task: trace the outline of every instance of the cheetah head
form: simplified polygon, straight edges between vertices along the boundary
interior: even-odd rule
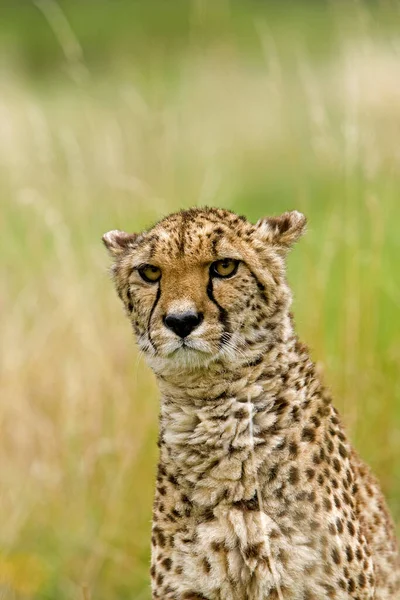
[[[146,355],[151,366],[157,370],[164,368],[193,369],[206,366],[214,361],[233,361],[239,357],[249,361],[273,338],[277,323],[282,322],[282,313],[288,313],[291,300],[285,277],[285,257],[288,250],[305,230],[306,218],[296,210],[277,217],[263,218],[255,224],[225,209],[189,209],[170,215],[145,232],[133,235],[115,229],[103,235],[103,241],[114,260],[112,272],[118,294],[123,302],[136,334],[139,346]]]

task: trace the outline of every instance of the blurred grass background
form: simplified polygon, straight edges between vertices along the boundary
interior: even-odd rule
[[[400,521],[399,245],[400,199],[400,2],[265,2],[253,0],[89,1],[19,1],[0,4],[0,235],[1,274],[0,315],[2,358],[0,389],[0,597],[6,599],[73,600],[149,599],[148,568],[152,494],[156,457],[158,401],[154,378],[137,354],[130,329],[107,275],[108,260],[99,238],[112,227],[136,231],[173,210],[194,205],[220,205],[255,218],[297,207],[309,216],[309,232],[289,258],[289,277],[295,293],[294,313],[301,337],[310,345],[314,359],[320,362],[356,446],[380,478],[395,518]]]

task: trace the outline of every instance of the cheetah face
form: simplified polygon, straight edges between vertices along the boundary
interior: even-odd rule
[[[110,231],[102,239],[115,260],[112,270],[118,293],[124,304],[137,336],[139,346],[153,366],[162,364],[178,368],[198,368],[218,359],[234,361],[238,357],[251,360],[256,349],[270,337],[270,320],[277,310],[287,309],[291,299],[284,278],[284,257],[288,248],[303,231],[306,219],[298,212],[286,213],[279,218],[262,219],[255,225],[231,212],[218,209],[192,209],[171,215],[142,234],[129,234],[119,231]]]

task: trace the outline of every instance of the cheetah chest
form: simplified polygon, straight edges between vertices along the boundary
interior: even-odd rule
[[[282,597],[286,600],[304,598],[296,591],[303,587],[304,574],[313,569],[317,562],[317,556],[305,537],[299,534],[289,542],[276,523],[267,515],[258,511],[244,511],[238,508],[230,508],[221,506],[214,509],[213,518],[205,522],[194,524],[187,523],[185,527],[173,527],[171,523],[162,528],[158,525],[155,529],[155,547],[153,553],[153,573],[156,590],[163,586],[162,598],[204,598],[208,600],[262,600]],[[190,591],[199,595],[190,597]]]

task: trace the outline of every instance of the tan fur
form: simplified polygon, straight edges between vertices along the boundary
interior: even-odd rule
[[[161,392],[160,455],[154,509],[151,568],[153,597],[165,600],[395,600],[400,598],[400,564],[393,527],[378,485],[352,449],[326,389],[322,385],[305,346],[296,338],[290,313],[291,295],[285,277],[285,254],[305,229],[305,218],[298,212],[261,220],[255,225],[228,211],[216,209],[194,209],[169,216],[148,231],[138,235],[112,231],[102,239],[115,259],[113,270],[116,286],[137,335],[138,341],[158,379]],[[166,313],[190,310],[203,313],[204,321],[183,341],[162,323]],[[228,279],[212,278],[209,265],[223,257],[241,260],[236,274]],[[161,268],[161,280],[156,283],[145,283],[136,269],[146,263]]]

